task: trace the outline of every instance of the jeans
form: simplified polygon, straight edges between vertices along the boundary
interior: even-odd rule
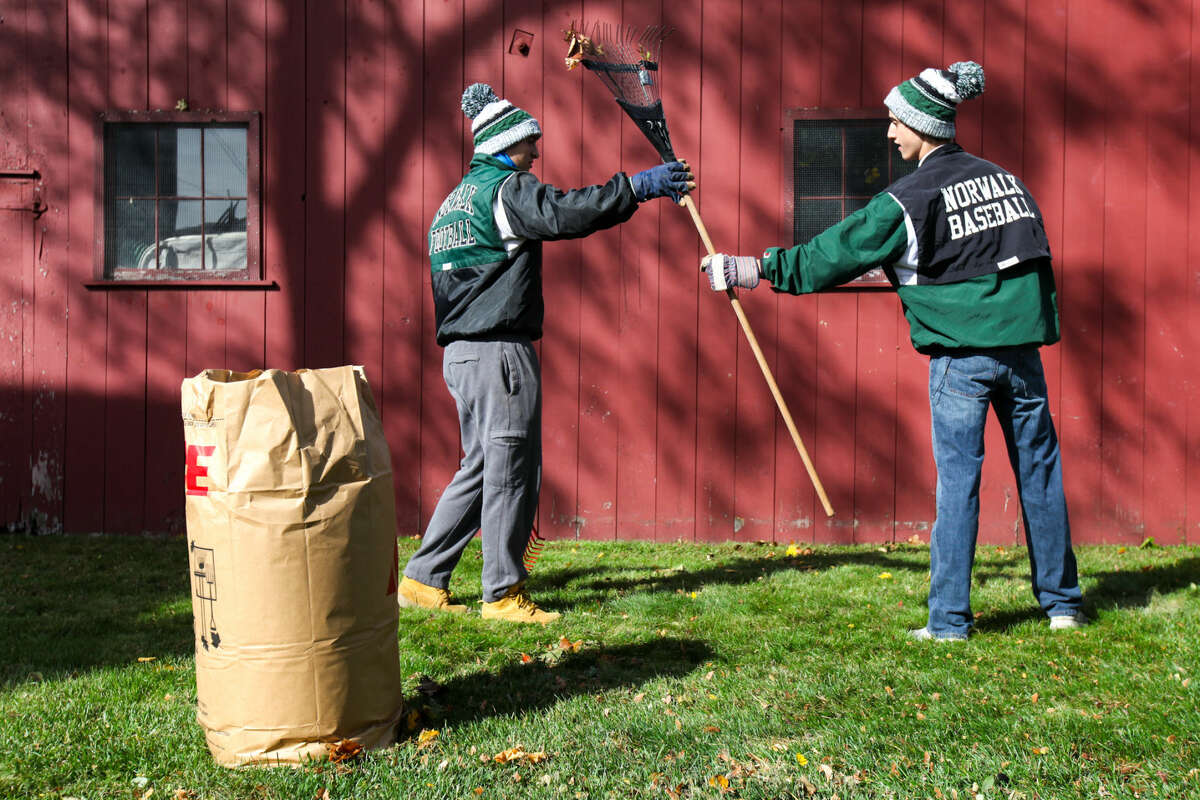
[[[511,586],[526,579],[528,573],[522,562],[537,510],[541,475],[541,411],[540,366],[529,338],[513,336],[477,341],[454,341],[445,346],[442,375],[458,409],[463,457],[459,469],[437,503],[419,547],[405,567],[404,575],[432,587],[448,588],[451,574],[476,531],[481,531],[483,568],[481,579],[484,602],[497,602]]]
[[[939,355],[930,359],[929,384],[933,449],[937,469],[936,518],[931,536],[931,572],[928,631],[938,638],[966,638],[973,623],[969,594],[978,527],[980,478],[984,454],[984,431],[989,406],[993,408],[1002,429],[1018,489],[1031,568],[1032,591],[1047,616],[1069,616],[1079,609],[1081,598],[1063,488],[1059,446],[1050,412],[1040,355],[1036,346],[978,351],[969,355]]]

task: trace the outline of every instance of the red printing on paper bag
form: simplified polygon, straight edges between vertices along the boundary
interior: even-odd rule
[[[186,494],[191,495],[207,495],[209,490],[207,485],[198,485],[197,479],[203,477],[208,478],[208,467],[198,463],[200,457],[210,457],[215,450],[215,445],[188,445],[186,449]]]

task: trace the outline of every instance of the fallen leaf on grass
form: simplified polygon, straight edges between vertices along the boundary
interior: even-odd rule
[[[532,657],[526,653],[522,652],[520,657],[521,663],[526,664],[524,663],[529,663],[532,661]]]
[[[730,785],[728,778],[724,775],[718,775],[708,778],[708,784],[718,789],[723,793],[728,792]]]
[[[1049,748],[1045,746],[1038,747],[1033,747],[1032,752],[1036,755],[1045,755],[1049,753]]]
[[[702,729],[706,732],[713,733],[720,732],[721,729],[717,726],[713,725],[707,725]]]
[[[440,731],[436,729],[423,729],[418,736],[417,749],[435,746],[438,735],[440,735]]]
[[[807,758],[801,753],[796,753],[796,760],[800,766],[804,766],[808,764]]]
[[[327,742],[326,745],[329,760],[335,764],[342,764],[353,760],[359,757],[363,754],[364,750],[362,745],[354,740],[347,739],[343,739],[337,742]]]
[[[832,782],[833,778],[833,769],[830,765],[822,763],[818,765],[819,771],[825,776],[826,780]]]
[[[578,640],[572,643],[565,635],[559,639],[559,648],[566,651],[575,652],[579,652],[584,640]]]
[[[493,761],[503,764],[508,763],[518,763],[523,761],[528,763],[535,764],[545,760],[547,757],[547,753],[541,751],[535,752],[529,752],[524,750],[522,746],[519,745],[501,752],[493,756]]]
[[[138,657],[137,660],[140,663],[146,663],[156,661],[158,657],[148,656]]]
[[[174,800],[194,800],[198,796],[192,791],[187,789],[177,788],[173,795]]]
[[[893,575],[889,572],[883,572],[878,575],[878,579],[883,580],[887,580],[892,579]]]

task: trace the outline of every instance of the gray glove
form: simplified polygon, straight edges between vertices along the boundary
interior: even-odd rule
[[[658,165],[634,174],[630,179],[636,198],[640,202],[654,198],[669,196],[676,202],[694,186],[694,179],[686,162],[675,161]]]
[[[752,289],[757,286],[762,275],[760,260],[754,257],[738,257],[718,253],[704,258],[701,262],[701,269],[707,272],[711,288],[715,291],[723,291],[729,288],[737,287]]]

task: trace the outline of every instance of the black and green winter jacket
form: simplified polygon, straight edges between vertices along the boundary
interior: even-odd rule
[[[430,227],[428,239],[438,344],[442,346],[456,340],[520,334],[536,340],[542,333],[544,310],[541,273],[542,241],[577,238],[622,223],[632,216],[638,205],[628,176],[619,172],[606,183],[565,192],[542,182],[528,172],[516,170],[491,156],[476,153],[467,174],[441,205]]]
[[[798,295],[838,286],[880,265],[896,288],[908,321],[913,345],[922,354],[1053,343],[1059,339],[1059,324],[1049,247],[1039,209],[1025,186],[1012,174],[949,143],[931,152],[914,172],[894,182],[865,206],[804,244],[789,249],[769,248],[763,256],[763,272],[777,290]]]

